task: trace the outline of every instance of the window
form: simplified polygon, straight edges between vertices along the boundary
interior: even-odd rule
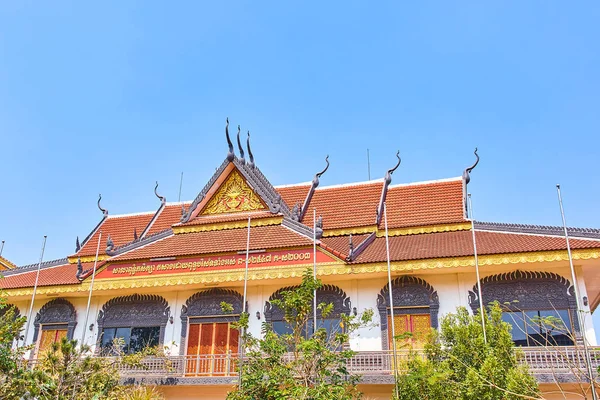
[[[568,346],[574,344],[572,338],[573,327],[569,310],[564,309],[562,310],[532,310],[503,312],[502,320],[511,325],[511,331],[514,343],[518,346],[544,346],[549,345]]]
[[[122,338],[124,342],[123,351],[127,354],[137,353],[147,347],[153,347],[159,345],[160,327],[137,327],[133,328],[129,327],[109,328],[103,329],[101,346],[105,352],[110,352],[114,338]]]

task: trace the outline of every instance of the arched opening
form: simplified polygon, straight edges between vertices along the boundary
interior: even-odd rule
[[[377,304],[381,320],[382,338],[382,346],[384,350],[392,349],[392,343],[396,343],[396,348],[403,349],[410,347],[422,347],[425,337],[432,327],[437,329],[438,325],[439,297],[432,286],[422,279],[411,276],[400,276],[392,281],[393,316],[396,337],[403,335],[406,339],[394,340],[391,328],[392,308],[390,304],[389,285],[385,285],[378,295]]]
[[[136,353],[147,347],[154,347],[163,343],[165,328],[170,315],[170,308],[163,297],[156,295],[146,295],[135,294],[128,296],[116,297],[105,303],[98,315],[99,342],[101,353],[110,354],[115,350],[112,342],[119,338],[123,346],[122,351],[127,354]]]
[[[316,292],[317,304],[325,303],[334,305],[330,314],[324,316],[317,311],[317,328],[325,328],[328,337],[332,338],[334,334],[344,329],[341,323],[341,314],[349,315],[351,311],[350,299],[343,290],[336,286],[332,285],[324,285]],[[277,306],[271,303],[275,299],[281,300],[283,293],[294,289],[297,287],[285,287],[272,294],[266,303],[264,313],[266,322],[270,323],[274,331],[279,334],[287,334],[291,333],[292,329],[285,320],[285,312]],[[309,335],[313,330],[314,318],[309,318],[304,334]]]
[[[182,307],[181,317],[182,327],[181,353],[186,355],[186,375],[206,375],[211,376],[228,375],[235,371],[235,361],[239,348],[239,331],[233,327],[232,323],[238,321],[243,309],[243,298],[237,291],[220,289],[211,289],[206,291],[199,292],[190,297]],[[222,304],[228,304],[225,309]]]
[[[503,309],[503,320],[511,325],[513,340],[517,346],[573,345],[575,336],[579,334],[579,328],[576,313],[576,302],[573,288],[570,281],[556,274],[547,272],[531,272],[516,271],[486,277],[481,280],[482,303],[486,306],[495,301],[499,303]],[[469,292],[469,303],[473,313],[478,312],[479,304],[477,285],[474,285],[473,290]]]
[[[53,343],[58,343],[62,338],[73,339],[74,330],[77,322],[76,321],[77,316],[74,306],[68,301],[61,298],[57,298],[45,304],[36,315],[34,322],[34,333],[33,342],[36,346],[36,354],[40,354],[50,349]]]

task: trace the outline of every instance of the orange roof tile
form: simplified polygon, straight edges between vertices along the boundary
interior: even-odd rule
[[[381,181],[372,181],[374,182],[361,183],[353,185],[346,185],[317,188],[305,215],[304,222],[312,227],[312,221],[313,209],[316,209],[317,216],[323,216],[323,230],[356,227],[375,225],[376,221],[376,211],[380,196],[383,184]]]
[[[86,243],[82,247],[76,256],[91,256],[95,255],[98,242],[99,233],[102,232],[102,243],[100,243],[100,254],[104,254],[104,250],[106,246],[106,240],[110,234],[115,246],[119,246],[130,242],[134,240],[134,228],[139,236],[146,227],[153,216],[155,212],[148,212],[148,213],[108,216],[102,223]]]
[[[323,238],[320,240],[327,250],[331,251],[332,250],[338,253],[342,256],[339,258],[346,258],[349,254],[349,235],[344,236],[330,237]],[[370,234],[357,234],[352,236],[352,240],[354,248],[361,244],[364,240],[370,236]]]
[[[302,206],[308,193],[312,183],[308,183],[303,183],[295,185],[290,185],[275,187],[275,190],[281,195],[283,200],[288,206],[291,210],[295,204],[300,203],[300,206]]]
[[[38,286],[66,285],[73,284],[78,284],[81,282],[76,278],[77,268],[77,264],[65,264],[62,265],[44,268],[40,269],[40,273],[38,282]],[[5,289],[9,289],[29,287],[33,287],[35,284],[37,269],[28,271],[21,273],[14,273],[6,277],[0,278],[0,288]],[[84,271],[93,268],[93,262],[82,263]],[[98,263],[97,267],[101,266]]]
[[[163,239],[115,257],[114,261],[190,255],[240,251],[246,249],[247,228],[204,232],[173,235]],[[289,247],[311,245],[311,240],[277,224],[277,226],[251,227],[250,249],[257,249],[284,248]]]
[[[463,183],[461,177],[456,179],[415,184],[392,186],[388,189],[386,200],[388,223],[388,228],[394,228],[465,222],[463,199]]]
[[[393,261],[469,256],[473,256],[472,231],[458,231],[452,232],[389,237],[390,251],[390,256]],[[478,255],[557,250],[567,249],[564,238],[556,237],[476,231]],[[385,237],[379,237],[358,256],[354,263],[381,262],[386,260]],[[570,241],[572,249],[600,248],[600,241],[590,240],[573,239]]]
[[[162,231],[171,227],[171,226],[180,222],[182,206],[183,204],[186,208],[190,206],[192,202],[188,200],[188,202],[169,204],[166,205],[152,225],[146,236]]]

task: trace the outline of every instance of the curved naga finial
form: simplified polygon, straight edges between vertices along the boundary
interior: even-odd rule
[[[227,156],[227,160],[231,162],[235,158],[234,149],[233,145],[230,138],[228,128],[229,124],[228,117],[226,120],[226,126],[225,130],[226,134],[226,138],[228,143],[229,150]]]
[[[319,179],[328,169],[330,165],[329,161],[328,160],[329,156],[327,155],[325,159],[325,160],[327,164],[325,168],[320,172],[317,173],[313,179],[312,184],[315,188],[319,185]]]
[[[162,204],[165,204],[166,202],[166,197],[162,196],[159,195],[157,191],[159,185],[157,180],[156,183],[154,190],[155,196],[160,200]]]
[[[396,154],[398,161],[396,165],[391,169],[387,171],[384,179],[384,183],[379,204],[377,210],[376,220],[376,224],[379,225],[383,216],[384,203],[386,199],[388,188],[392,180],[392,175],[395,170],[399,167],[401,163],[401,159],[399,155],[399,149]]]
[[[102,198],[100,193],[99,195],[99,198],[97,202],[98,207],[101,212],[106,216],[108,215],[108,211],[106,209],[102,208],[100,204]]]
[[[251,150],[250,143],[250,133],[248,130],[247,135],[247,147],[249,158],[248,166],[249,166],[252,168],[254,168],[255,164],[253,155]]]
[[[476,155],[476,160],[474,164],[470,167],[466,168],[463,173],[463,179],[465,182],[465,184],[468,184],[470,181],[470,173],[477,165],[480,159],[480,158],[477,153],[478,150],[476,146],[474,153],[475,157]]]
[[[240,125],[238,125],[237,139],[238,149],[239,147],[240,156],[239,161],[243,164],[241,165],[245,164],[244,153],[244,151],[241,144],[240,137]]]
[[[399,155],[399,149],[396,154],[398,161],[397,163],[392,169],[388,170],[385,176],[385,181],[388,186],[391,182],[391,176],[396,169],[398,168],[401,163],[401,159]]]
[[[329,156],[327,155],[325,159],[327,164],[325,168],[320,172],[319,172],[314,176],[311,187],[307,195],[298,215],[298,221],[302,221],[307,211],[315,191],[319,184],[319,179],[329,168],[330,164],[328,160]]]

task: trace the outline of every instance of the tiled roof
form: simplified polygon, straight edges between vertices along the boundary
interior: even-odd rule
[[[306,213],[303,222],[308,225],[312,226],[313,209],[316,209],[317,216],[323,216],[323,230],[335,229],[375,225],[376,219],[376,211],[383,185],[382,181],[374,181],[352,185],[345,185],[330,187],[318,187],[315,191],[314,195]]]
[[[464,222],[463,189],[462,177],[450,180],[434,181],[427,183],[390,186],[386,199],[388,223],[388,228],[395,228]]]
[[[277,216],[277,214],[274,214],[269,211],[254,211],[250,212],[241,212],[231,213],[212,215],[201,215],[180,226],[192,226],[219,223],[239,221],[247,220],[250,216],[253,220],[256,219],[268,218]]]
[[[164,230],[171,227],[173,225],[179,223],[181,218],[182,212],[181,212],[183,204],[186,208],[190,206],[191,201],[186,202],[178,203],[171,204],[167,203],[164,208],[147,233],[147,235],[153,234]]]
[[[67,285],[80,283],[76,276],[77,270],[77,264],[66,264],[48,267],[40,269],[40,273],[38,282],[38,286]],[[36,279],[37,269],[32,271],[28,270],[24,272],[0,278],[0,288],[5,289],[10,289],[26,287],[33,287]],[[93,262],[82,263],[83,269],[85,271],[93,268]]]
[[[312,183],[308,183],[303,183],[295,185],[289,185],[285,186],[275,187],[275,189],[282,197],[282,198],[291,210],[297,202],[302,206],[308,193]]]
[[[391,185],[388,190],[386,199],[388,219],[388,227],[393,228],[464,222],[463,191],[462,177],[445,180],[397,185]],[[323,216],[323,229],[328,230],[375,225],[377,212],[383,186],[383,182],[378,180],[359,183],[317,188],[307,211],[303,222],[312,227],[312,219],[313,209],[317,209],[317,215]],[[303,204],[305,198],[310,188],[308,184],[275,188],[291,208],[297,203]]]
[[[322,238],[321,242],[327,250],[337,252],[339,257],[345,259],[349,254],[349,234],[344,236],[330,237]],[[366,239],[371,235],[369,234],[357,234],[352,236],[353,245],[355,249]]]
[[[114,261],[152,258],[157,257],[165,257],[241,251],[246,249],[247,228],[237,229],[181,234],[171,236],[113,258]],[[250,249],[267,249],[311,245],[312,241],[308,238],[300,235],[284,227],[277,225],[251,228]]]
[[[134,228],[139,236],[146,227],[153,216],[155,212],[148,212],[148,213],[108,216],[102,223],[87,242],[83,246],[76,255],[79,256],[91,256],[95,255],[98,242],[99,233],[102,232],[102,241],[100,244],[100,254],[104,254],[104,250],[106,247],[106,240],[110,234],[115,246],[119,246],[134,240]]]
[[[390,257],[394,261],[467,256],[473,256],[472,231],[457,231],[451,232],[389,237],[390,251]],[[476,231],[478,255],[514,253],[539,251],[558,250],[567,249],[564,238],[506,233]],[[385,237],[378,237],[353,263],[380,262],[386,261]],[[600,248],[600,241],[575,239],[570,241],[572,249]]]

